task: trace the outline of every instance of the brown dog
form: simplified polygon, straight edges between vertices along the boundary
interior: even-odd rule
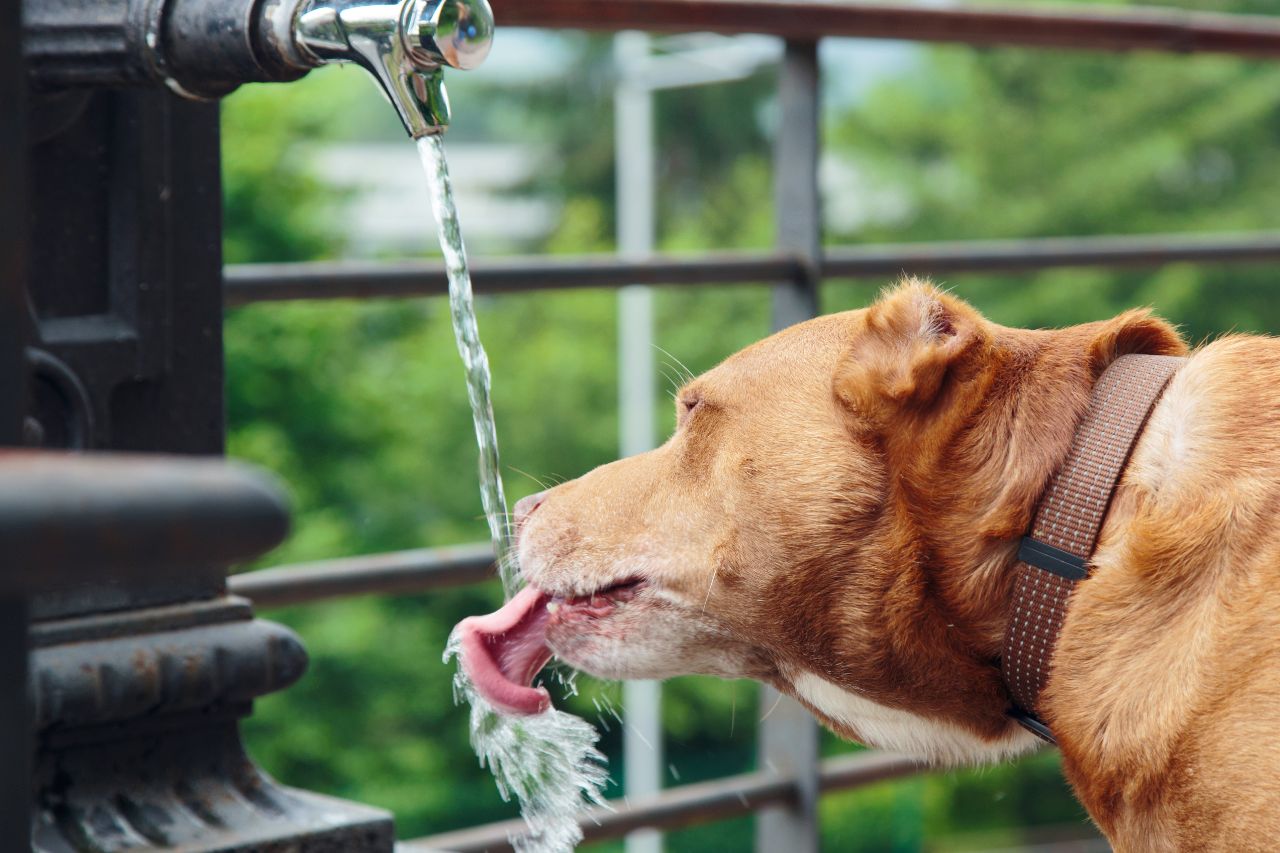
[[[997,327],[961,301],[911,280],[868,309],[817,318],[749,347],[680,390],[676,433],[659,449],[605,466],[517,505],[520,562],[530,586],[500,613],[472,621],[472,671],[481,690],[513,712],[543,708],[546,694],[525,686],[550,654],[605,678],[660,678],[690,673],[756,678],[794,696],[840,736],[947,764],[998,760],[1034,746],[1035,739],[1011,721],[998,661],[1009,608],[1015,550],[1046,484],[1063,460],[1096,378],[1118,356],[1129,353],[1185,354],[1185,345],[1171,326],[1140,311],[1064,330],[1030,331]],[[1067,772],[1083,804],[1117,847],[1124,850],[1268,850],[1280,844],[1280,586],[1280,393],[1280,343],[1266,338],[1230,337],[1197,350],[1167,388],[1137,446],[1104,526],[1090,577],[1074,593],[1042,703],[1043,716],[1059,739]]]

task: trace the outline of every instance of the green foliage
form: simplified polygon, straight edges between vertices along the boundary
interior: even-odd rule
[[[838,242],[857,242],[1154,233],[1248,231],[1280,220],[1280,71],[1275,65],[1212,57],[1198,58],[1137,54],[1112,57],[1020,50],[986,51],[936,47],[914,71],[875,89],[863,104],[832,122],[827,143],[857,163],[877,189],[908,198],[909,213],[832,237]],[[1003,322],[1016,325],[1062,325],[1108,316],[1120,308],[1146,303],[1183,325],[1193,340],[1232,329],[1262,331],[1280,327],[1280,310],[1270,295],[1271,272],[1265,267],[1174,266],[1159,270],[1059,270],[1018,276],[968,275],[955,281],[957,291]],[[830,306],[864,304],[866,289],[839,290]]]
[[[1229,60],[928,48],[914,65],[827,121],[826,148],[857,167],[876,198],[902,200],[832,241],[857,242],[1253,229],[1280,220],[1280,74],[1274,66]],[[230,312],[226,329],[230,452],[282,474],[294,494],[295,534],[268,562],[276,563],[479,540],[486,536],[476,486],[474,438],[446,307],[441,300],[259,305]],[[359,599],[271,613],[300,632],[312,653],[312,670],[295,688],[262,700],[246,727],[254,754],[283,781],[391,808],[405,837],[511,816],[467,744],[465,710],[454,708],[440,650],[457,618],[495,606],[500,592],[492,585],[427,596]],[[495,375],[494,401],[511,499],[611,460],[616,452],[616,303],[611,293],[571,291],[481,298],[479,320]],[[249,87],[228,100],[224,113],[227,258],[231,261],[298,260],[338,255],[344,241],[332,194],[306,167],[305,144],[370,131],[390,139],[400,131],[362,72],[325,71],[287,87]],[[733,86],[662,94],[659,100],[661,245],[671,251],[764,247],[772,241],[771,163],[763,126],[773,79],[767,73]],[[568,35],[558,43],[573,71],[563,79],[505,88],[459,81],[456,137],[513,138],[548,149],[548,164],[531,183],[563,201],[562,215],[543,251],[573,253],[609,250],[614,227],[611,101],[607,40]],[[959,851],[1024,844],[1042,827],[1079,827],[1085,819],[1066,791],[1053,754],[1044,752],[1003,768],[940,774],[829,796],[822,805],[824,842],[830,849]],[[1135,304],[1151,304],[1197,338],[1231,329],[1280,328],[1280,312],[1266,268],[1176,265],[1158,270],[1063,270],[1032,274],[958,276],[945,282],[1000,323],[1044,327],[1098,319]],[[687,678],[668,683],[663,707],[672,785],[751,769],[758,692],[749,683]],[[663,290],[657,300],[658,359],[672,391],[684,366],[698,373],[768,332],[768,293],[757,287]],[[614,779],[621,778],[619,726],[598,708],[620,702],[620,687],[583,679],[567,706],[601,724]],[[752,822],[742,819],[671,834],[670,850],[747,849]],[[822,294],[826,311],[864,306],[886,281],[830,282]],[[852,748],[827,736],[825,755]],[[659,433],[672,423],[664,407]]]

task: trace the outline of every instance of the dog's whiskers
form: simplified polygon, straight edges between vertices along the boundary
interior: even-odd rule
[[[718,563],[713,569],[712,575],[710,579],[702,607],[702,612],[705,616],[707,605],[715,583],[718,572]]]
[[[673,361],[683,373],[686,382],[695,378],[692,371],[679,359],[667,350],[657,344],[653,344],[654,348],[661,352]]]
[[[783,697],[783,695],[780,691],[777,698],[773,704],[760,720],[759,722],[763,723],[778,707]]]
[[[512,465],[507,465],[508,469],[523,476],[524,476],[532,481],[542,490],[549,488],[546,481],[530,473]]]
[[[659,366],[659,370],[670,388],[669,392],[674,399],[675,395],[675,391],[679,389],[684,383],[682,379],[679,375],[673,375],[665,369],[665,364]]]

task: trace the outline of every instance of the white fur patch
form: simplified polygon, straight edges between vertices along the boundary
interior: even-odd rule
[[[929,719],[906,711],[885,706],[848,691],[812,672],[799,671],[790,679],[797,694],[829,718],[854,730],[867,745],[898,752],[935,764],[956,765],[999,762],[1030,750],[1040,742],[1034,735],[1018,726],[1012,726],[1006,735],[994,741],[987,741],[952,723]]]

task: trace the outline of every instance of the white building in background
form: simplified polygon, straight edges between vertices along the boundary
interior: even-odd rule
[[[318,147],[307,153],[315,173],[344,193],[335,216],[347,238],[342,255],[346,260],[412,256],[434,253],[434,228],[427,189],[415,148],[398,141],[334,143]],[[555,228],[563,206],[558,198],[532,193],[525,188],[546,155],[522,144],[460,143],[449,146],[450,169],[469,252],[476,257],[534,251]],[[822,156],[820,175],[824,198],[824,221],[830,231],[843,233],[871,222],[890,222],[910,215],[909,201],[900,191],[886,190],[851,162],[832,152]]]
[[[349,259],[384,258],[391,256],[419,256],[434,252],[435,231],[426,182],[415,147],[402,141],[333,143],[315,147],[307,153],[313,172],[345,195],[334,214],[342,223],[346,241],[343,256]],[[476,256],[519,252],[545,239],[558,223],[560,204],[556,199],[526,193],[523,189],[545,155],[527,145],[511,144],[459,143],[448,146],[449,166],[468,249]]]

